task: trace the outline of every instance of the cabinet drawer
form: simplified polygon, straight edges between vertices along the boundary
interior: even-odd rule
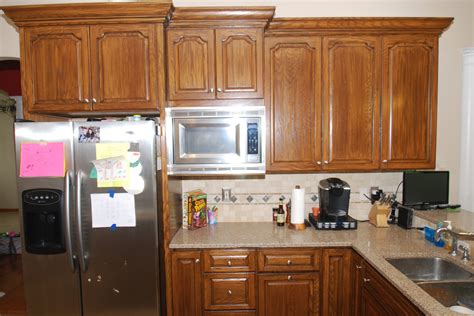
[[[320,249],[268,249],[259,251],[258,256],[258,270],[263,272],[294,271],[314,271],[319,270],[321,253]]]
[[[228,273],[226,274],[221,273],[217,274],[209,274],[205,275],[204,294],[204,306],[206,310],[249,309],[254,309],[256,304],[255,289],[255,274],[251,273]]]
[[[255,251],[243,249],[237,249],[233,250],[208,250],[204,251],[204,272],[242,272],[255,271],[255,265],[256,267],[255,258]]]

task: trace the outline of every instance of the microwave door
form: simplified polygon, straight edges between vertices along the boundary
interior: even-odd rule
[[[240,164],[245,162],[246,152],[245,148],[246,138],[245,122],[240,118],[221,118],[201,118],[197,119],[191,118],[175,118],[173,134],[175,134],[173,148],[174,164]]]

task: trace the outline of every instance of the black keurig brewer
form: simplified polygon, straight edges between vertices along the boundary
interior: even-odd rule
[[[350,195],[351,190],[348,183],[338,178],[328,178],[320,181],[318,186],[320,211],[318,218],[314,218],[310,213],[310,222],[312,222],[316,229],[330,229],[334,230],[349,229],[357,229],[357,222],[348,215]]]

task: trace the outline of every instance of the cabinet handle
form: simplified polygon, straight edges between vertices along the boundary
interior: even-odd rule
[[[362,266],[360,265],[356,265],[357,270],[358,269],[362,269]]]
[[[372,280],[369,278],[363,278],[364,282],[369,282]]]
[[[217,88],[218,93],[219,92],[220,92],[224,91],[220,88]]]
[[[288,275],[287,279],[290,280],[292,280],[292,276],[290,275]]]
[[[214,93],[214,88],[210,88],[210,92],[213,93]]]
[[[230,290],[227,291],[228,295],[232,295],[232,291]]]
[[[97,103],[97,101],[94,97],[92,100],[93,103]]]
[[[325,159],[324,164],[328,164],[328,161],[326,160]]]
[[[317,161],[317,165],[321,165],[321,161]]]
[[[195,263],[200,263],[200,259],[198,257],[196,260],[195,258]]]
[[[231,260],[228,260],[227,263],[228,266],[232,266],[232,264]]]
[[[290,261],[289,259],[287,262],[288,265],[291,265],[292,263],[291,259]]]
[[[84,101],[84,103],[89,103],[89,99],[87,98],[85,98]]]
[[[385,159],[381,162],[386,163],[389,161]]]

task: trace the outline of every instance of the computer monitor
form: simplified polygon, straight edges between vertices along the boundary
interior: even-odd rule
[[[408,171],[403,173],[403,205],[423,209],[430,208],[428,207],[434,205],[449,204],[449,171]]]

